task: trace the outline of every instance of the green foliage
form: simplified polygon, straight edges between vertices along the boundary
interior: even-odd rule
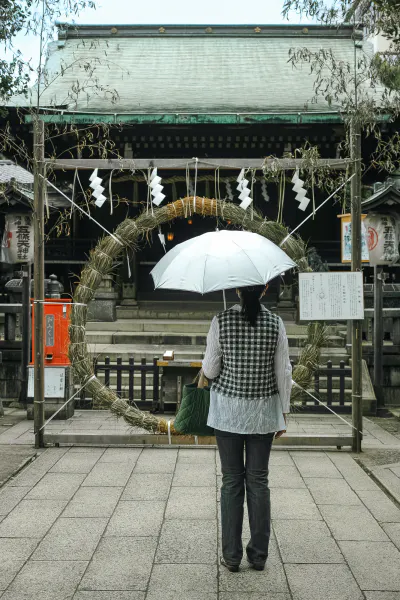
[[[40,46],[40,56],[37,71],[39,80],[41,79],[42,67],[42,61],[44,57],[44,48],[53,35],[55,20],[62,18],[74,18],[84,7],[95,8],[95,2],[91,0],[0,0],[0,42],[6,56],[0,59],[0,98],[6,99],[12,95],[27,93],[32,72],[36,69],[26,60],[15,46],[15,36],[20,33],[35,35]]]

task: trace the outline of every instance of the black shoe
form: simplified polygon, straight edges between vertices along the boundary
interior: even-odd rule
[[[254,563],[247,559],[248,562],[250,567],[251,568],[257,571],[264,571],[265,567],[265,563]]]
[[[221,565],[228,569],[231,572],[238,572],[239,570],[239,565],[234,565],[226,563],[226,562],[222,557],[220,560]]]

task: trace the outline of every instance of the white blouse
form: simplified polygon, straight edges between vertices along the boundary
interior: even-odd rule
[[[279,393],[261,400],[228,397],[211,390],[210,399],[210,407],[208,419],[208,425],[219,430],[244,434],[264,434],[286,429],[283,413],[290,413],[290,397],[292,385],[292,368],[290,363],[288,341],[283,322],[279,318],[279,333],[275,357],[275,374]],[[218,319],[214,317],[208,334],[206,351],[203,362],[203,368],[205,376],[210,379],[216,378],[219,374],[221,369],[222,355],[219,339],[219,328]],[[241,305],[235,305],[232,309],[241,310]],[[262,310],[267,310],[263,305]]]

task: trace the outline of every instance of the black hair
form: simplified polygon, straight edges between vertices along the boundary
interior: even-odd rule
[[[239,289],[242,309],[241,313],[247,322],[248,321],[252,327],[255,327],[259,313],[261,312],[261,307],[260,298],[266,286],[251,286],[249,287],[244,287]]]

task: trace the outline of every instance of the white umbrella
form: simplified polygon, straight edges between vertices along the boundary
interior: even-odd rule
[[[265,284],[287,270],[296,267],[295,263],[277,246],[269,240],[258,234],[242,231],[222,230],[201,235],[176,246],[161,259],[151,272],[156,288],[170,289],[197,292],[203,294],[216,291],[240,287]]]

